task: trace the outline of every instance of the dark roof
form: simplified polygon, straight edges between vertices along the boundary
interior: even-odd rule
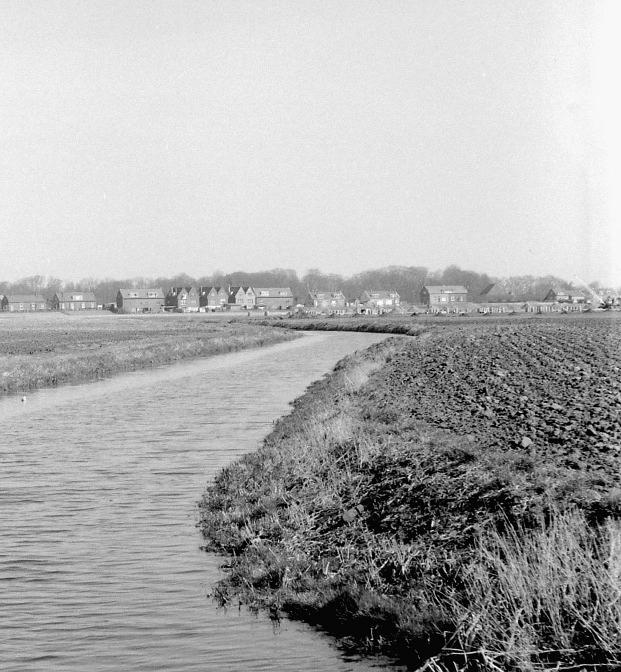
[[[362,294],[367,294],[371,299],[394,298],[400,296],[396,290],[383,290],[367,289],[362,292]]]
[[[46,299],[41,295],[23,294],[16,294],[12,295],[6,295],[6,299],[8,303],[46,303]]]
[[[425,285],[424,288],[430,293],[464,293],[468,294],[468,290],[464,286],[458,285]]]
[[[309,291],[309,299],[306,299],[306,301],[310,300],[314,301],[323,302],[334,300],[346,302],[347,300],[345,296],[342,291],[339,290],[335,291]]]
[[[118,290],[121,294],[123,298],[156,299],[165,299],[164,294],[161,288],[148,288],[132,289],[122,288]],[[156,293],[155,297],[148,296],[148,293],[152,293]],[[138,296],[133,296],[135,294]]]
[[[191,286],[186,286],[184,287],[171,287],[168,293],[170,296],[170,294],[177,295],[184,291],[188,293],[190,293],[194,288]]]
[[[258,298],[279,298],[292,297],[292,290],[288,287],[253,287],[253,289]],[[259,296],[260,292],[268,292],[268,295]],[[286,294],[281,294],[282,291]]]
[[[217,293],[221,291],[228,293],[228,292],[226,287],[216,286],[199,286],[198,289],[199,294],[208,294],[212,292],[212,291]]]
[[[78,301],[91,302],[96,301],[95,293],[91,292],[81,292],[78,290],[74,290],[72,291],[60,292],[56,292],[55,296],[59,302],[67,302]],[[74,298],[79,297],[81,298]]]

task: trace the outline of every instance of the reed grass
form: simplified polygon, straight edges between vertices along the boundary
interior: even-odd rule
[[[334,331],[347,331],[416,336],[439,324],[437,318],[423,317],[398,316],[358,317],[302,318],[286,318],[261,320],[261,324],[295,330]]]
[[[442,594],[429,590],[445,620],[454,624],[454,631],[442,652],[445,660],[458,660],[463,651],[478,658],[479,667],[523,670],[621,668],[621,521],[610,519],[599,525],[591,525],[582,511],[572,508],[563,511],[553,508],[547,519],[540,519],[535,527],[529,529],[521,525],[510,524],[502,534],[492,528],[477,537],[474,556],[461,568],[459,589]]]

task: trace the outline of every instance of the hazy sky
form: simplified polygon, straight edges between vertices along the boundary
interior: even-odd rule
[[[312,267],[348,275],[364,269],[399,264],[440,268],[452,263],[494,275],[548,274],[621,284],[619,190],[621,106],[613,73],[621,58],[615,0],[497,0],[309,1],[52,1],[0,0],[0,280],[39,274],[64,278],[149,276],[287,267],[302,272]]]

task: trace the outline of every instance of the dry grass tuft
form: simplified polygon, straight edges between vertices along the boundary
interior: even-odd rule
[[[509,526],[503,534],[492,530],[478,537],[475,556],[461,569],[461,587],[450,597],[440,597],[438,601],[447,619],[457,624],[451,645],[462,651],[486,652],[487,658],[508,667],[521,670],[564,669],[572,665],[621,666],[621,520],[609,520],[603,525],[592,528],[580,510],[573,509],[554,513],[548,521],[541,520],[536,529],[525,529],[521,526]]]

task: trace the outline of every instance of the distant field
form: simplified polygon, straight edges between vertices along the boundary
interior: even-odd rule
[[[277,326],[295,330],[352,331],[417,335],[428,329],[436,327],[450,327],[479,324],[505,324],[509,322],[530,322],[534,324],[544,321],[604,320],[621,321],[621,311],[594,311],[590,312],[567,314],[535,314],[529,313],[484,315],[475,313],[460,315],[447,315],[433,314],[367,316],[363,315],[347,316],[328,316],[280,318],[266,318],[261,320],[262,324]]]
[[[116,315],[105,312],[73,314],[57,313],[0,314],[0,394],[17,393],[31,389],[84,380],[96,380],[119,372],[155,366],[193,357],[206,356],[288,340],[292,337],[283,331],[239,321],[233,324],[221,316],[203,315]]]

